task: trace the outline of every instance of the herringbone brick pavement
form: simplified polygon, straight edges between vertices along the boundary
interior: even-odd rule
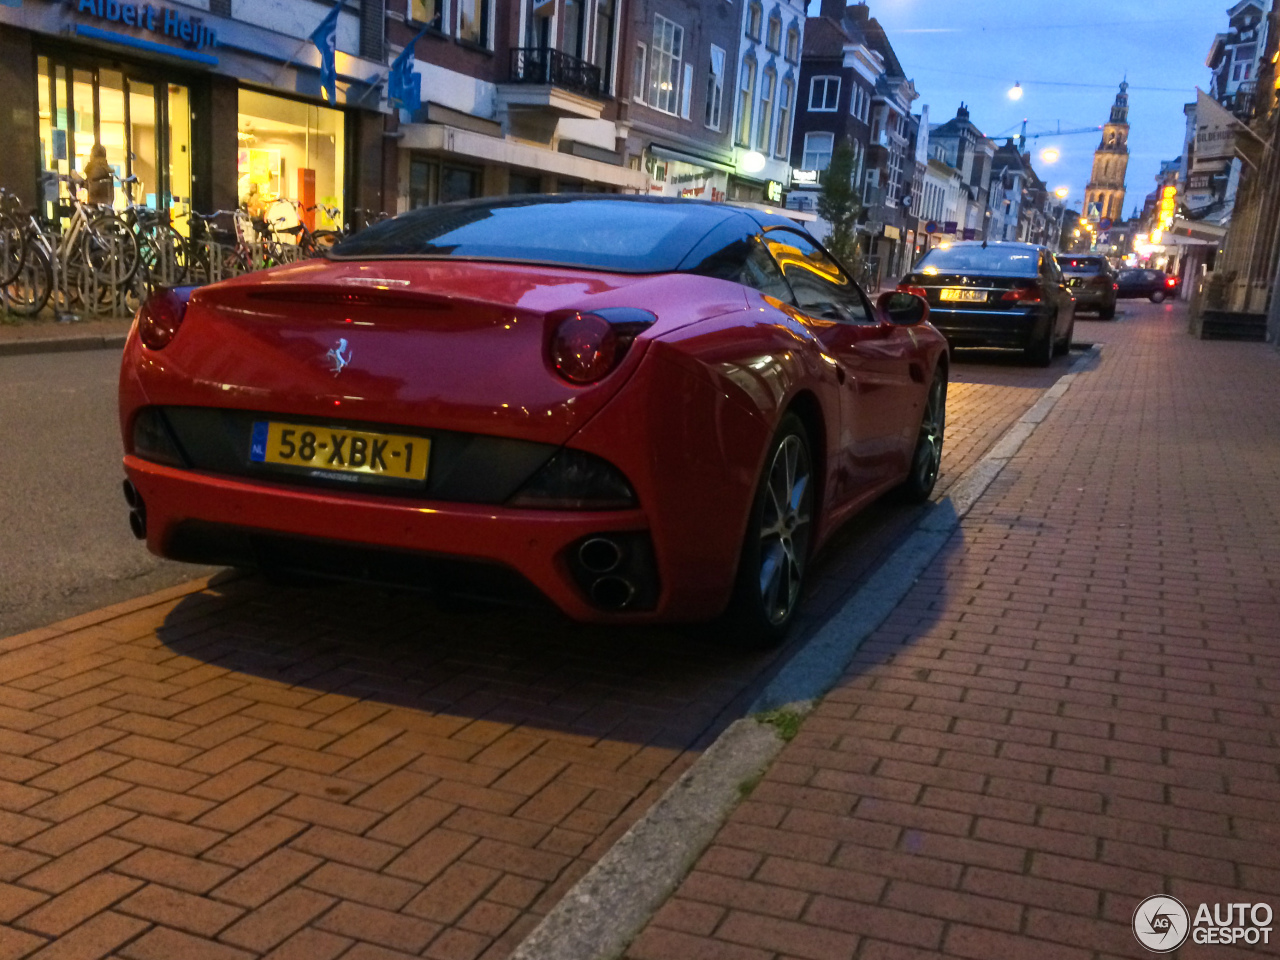
[[[364,589],[284,590],[250,579],[224,579],[162,593],[0,641],[0,959],[117,956],[140,960],[259,957],[366,960],[412,955],[447,960],[502,957],[746,704],[785,652],[746,658],[682,631],[609,632],[515,611],[474,615],[443,611],[415,597]],[[945,483],[965,468],[1065,370],[1065,360],[1046,372],[996,362],[957,364]],[[827,581],[845,592],[900,532],[912,514],[886,506],[826,558]],[[808,623],[822,613],[815,597]]]
[[[632,960],[852,960],[909,960],[930,957],[1090,960],[1147,956],[1129,928],[1136,905],[1147,896],[1166,892],[1188,904],[1266,901],[1280,909],[1280,431],[1280,354],[1260,344],[1207,343],[1189,339],[1181,307],[1130,307],[1119,324],[1077,323],[1078,334],[1106,342],[1098,368],[1082,375],[974,508],[948,546],[888,621],[864,644],[842,682],[826,697],[629,952]],[[1186,945],[1180,955],[1231,958],[1280,953],[1274,929],[1268,946]]]

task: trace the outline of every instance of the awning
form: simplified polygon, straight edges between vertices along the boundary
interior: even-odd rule
[[[812,222],[818,219],[817,215],[812,213],[754,202],[746,201],[731,200],[726,202],[728,206],[744,207],[783,217],[799,222]]]
[[[689,153],[666,147],[652,142],[649,147],[649,151],[653,156],[663,159],[680,162],[713,170],[717,170],[728,173],[733,171],[733,167],[727,164]]]

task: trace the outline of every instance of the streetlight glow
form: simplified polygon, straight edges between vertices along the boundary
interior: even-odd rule
[[[1060,157],[1060,153],[1057,148],[1047,147],[1041,151],[1040,158],[1047,164],[1054,164]]]
[[[1008,90],[1007,95],[1011,100],[1017,101],[1021,99],[1023,95],[1023,90],[1020,85],[1020,81]]]
[[[1055,195],[1061,200],[1065,200],[1068,196],[1070,192],[1069,188],[1064,186],[1065,187],[1060,187],[1055,190]]]
[[[740,157],[740,165],[742,170],[748,173],[757,173],[763,169],[767,159],[760,153],[756,151],[748,151]]]

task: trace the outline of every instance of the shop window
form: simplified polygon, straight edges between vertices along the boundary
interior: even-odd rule
[[[445,203],[478,197],[480,193],[480,171],[476,168],[447,165],[442,165],[440,177],[440,202]]]
[[[313,229],[339,227],[344,206],[345,160],[345,116],[340,110],[243,89],[239,93],[238,144],[238,194],[241,204],[262,210],[262,216],[271,221],[283,220],[282,226],[295,225],[300,219]],[[317,204],[337,208],[340,217],[331,219],[326,211],[313,209]]]
[[[438,163],[415,158],[410,161],[409,198],[409,209],[438,204],[438,182],[439,172]]]
[[[458,0],[458,17],[457,36],[459,40],[487,48],[489,47],[489,28],[491,0]]]

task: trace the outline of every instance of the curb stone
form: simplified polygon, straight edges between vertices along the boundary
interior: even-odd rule
[[[842,675],[862,642],[889,616],[944,546],[972,507],[1070,387],[1080,370],[1098,358],[1100,347],[1093,344],[1071,367],[924,515],[892,555],[791,658],[749,708],[749,717],[733,722],[627,833],[576,883],[513,952],[510,960],[614,960],[622,955],[653,914],[671,895],[749,788],[780,753],[787,740],[761,714],[779,710],[805,717]]]
[[[102,349],[122,349],[127,339],[127,334],[107,334],[105,335],[90,335],[61,338],[37,338],[5,341],[0,343],[0,357],[9,356],[51,353],[73,352]]]

